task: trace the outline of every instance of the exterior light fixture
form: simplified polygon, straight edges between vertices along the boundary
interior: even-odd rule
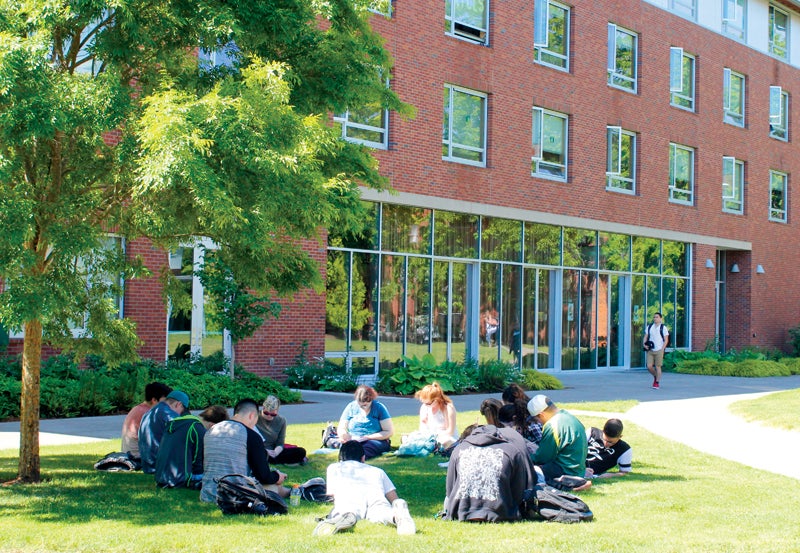
[[[765,271],[762,265],[760,264],[758,264],[756,268],[756,273],[759,274],[765,274]]]
[[[714,268],[714,264],[712,260],[709,258],[707,258],[705,263],[705,267],[709,269],[713,269]]]
[[[739,273],[740,271],[740,269],[737,263],[734,263],[731,268],[730,271],[732,273]]]

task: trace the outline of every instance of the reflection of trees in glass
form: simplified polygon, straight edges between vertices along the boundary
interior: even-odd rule
[[[693,199],[693,186],[692,182],[694,154],[693,150],[670,143],[670,198],[675,201],[692,203]]]
[[[786,220],[785,198],[786,188],[786,174],[770,171],[770,218],[782,221]]]
[[[387,204],[383,204],[382,219],[382,247],[384,251],[392,251],[427,254],[430,250],[430,224],[431,210],[421,208]]]
[[[474,215],[443,211],[436,210],[435,218],[434,254],[439,256],[456,257],[471,259],[477,258],[478,216]]]
[[[660,270],[660,257],[661,241],[657,239],[634,236],[632,248],[632,272],[659,274]]]
[[[611,84],[632,90],[635,89],[636,71],[636,36],[630,33],[615,27],[614,43],[608,46],[614,49],[614,67],[611,73]]]
[[[377,248],[377,238],[378,234],[377,221],[377,216],[379,204],[371,202],[361,201],[361,213],[352,219],[357,222],[357,226],[353,228],[345,225],[338,221],[328,227],[328,245],[332,247],[341,247],[359,249],[373,249]]]
[[[350,254],[346,252],[332,251],[328,253],[327,268],[326,293],[326,324],[331,330],[336,329],[341,337],[346,337],[347,333],[349,313],[349,307],[352,306],[352,328],[355,334],[354,338],[360,338],[361,329],[367,324],[371,315],[371,310],[365,305],[367,293],[366,286],[362,278],[361,272],[356,265],[352,282],[352,304],[349,278],[349,262]],[[353,264],[357,265],[356,259]]]
[[[462,23],[478,29],[486,29],[486,0],[446,0],[445,4],[446,14],[455,22]]]
[[[626,271],[630,271],[630,237],[627,235],[599,232],[600,254],[600,268],[605,270]]]
[[[567,53],[568,43],[567,28],[569,9],[550,2],[548,25],[548,46],[544,49],[538,48],[541,61],[561,67],[566,67],[568,60]]]
[[[688,272],[687,255],[688,251],[686,243],[670,241],[662,241],[662,252],[663,272],[664,274],[680,276],[688,276]]]
[[[516,220],[483,217],[481,225],[482,244],[481,251],[481,258],[486,259],[508,261],[519,261],[521,257],[522,223]]]
[[[525,224],[525,236],[524,240],[525,250],[525,263],[551,265],[559,265],[561,261],[560,257],[561,243],[561,227],[557,226],[529,222]]]
[[[564,266],[594,268],[597,266],[597,231],[573,228],[564,228],[564,245],[563,249],[564,261]]]
[[[484,104],[485,100],[482,96],[448,86],[444,86],[443,155],[447,157],[454,157],[478,162],[483,161],[484,137]]]
[[[786,58],[787,54],[787,38],[788,14],[779,10],[774,6],[769,6],[769,39],[770,53],[781,58]]]

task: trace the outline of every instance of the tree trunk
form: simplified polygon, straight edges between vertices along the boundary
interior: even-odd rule
[[[42,326],[39,320],[25,322],[24,330],[25,334],[23,350],[22,371],[20,437],[20,449],[18,475],[18,480],[22,482],[40,482],[39,429],[40,401],[40,377],[42,346]]]

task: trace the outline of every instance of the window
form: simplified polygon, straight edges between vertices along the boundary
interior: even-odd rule
[[[532,176],[563,181],[567,181],[567,147],[568,117],[562,114],[545,110],[534,106],[533,111],[532,144],[533,150],[531,172]]]
[[[214,68],[219,67],[234,68],[238,62],[239,48],[232,40],[225,45],[213,50],[199,49],[198,56],[201,70],[208,71]]]
[[[770,203],[769,220],[787,223],[786,197],[788,188],[787,187],[788,176],[784,173],[776,171],[770,171]]]
[[[693,204],[694,170],[694,149],[676,144],[670,144],[670,174],[669,197],[670,201],[678,203]]]
[[[116,265],[116,258],[125,255],[125,248],[123,238],[118,236],[108,235],[101,242],[99,250],[96,255],[78,258],[76,264],[78,272],[82,273],[86,281],[87,288],[92,288],[96,290],[101,290],[105,301],[110,301],[113,306],[118,318],[123,318],[123,297],[122,288],[124,284],[122,275],[113,273],[108,269],[112,265]],[[70,321],[69,325],[75,337],[83,336],[87,331],[89,312],[84,313],[83,320],[75,321]]]
[[[788,44],[789,36],[788,32],[789,18],[789,14],[773,5],[769,5],[769,38],[768,45],[769,53],[781,59],[788,60]]]
[[[369,4],[369,10],[376,13],[389,17],[391,16],[391,0],[371,0]]]
[[[488,44],[488,0],[445,0],[446,19],[446,33],[482,44]]]
[[[443,140],[442,155],[444,160],[454,161],[481,166],[486,166],[486,134],[487,98],[485,94],[445,84],[444,93]]]
[[[340,125],[342,137],[346,140],[375,148],[386,149],[388,142],[388,110],[373,104],[357,109],[349,110],[342,114],[334,116],[334,123]]]
[[[696,17],[696,0],[669,0],[669,10],[678,15],[694,20]]]
[[[637,89],[637,35],[631,32],[620,28],[613,24],[608,24],[608,58],[607,62],[608,78],[608,84],[615,87],[631,91],[635,93]]]
[[[545,14],[535,13],[535,18],[541,17],[548,23],[541,33],[542,37],[535,36],[534,44],[535,48],[535,62],[569,71],[569,37],[570,9],[566,6],[550,1],[548,2],[536,2],[535,6],[546,6]]]
[[[730,37],[744,42],[746,38],[746,0],[723,0],[723,10],[722,27],[723,33]]]
[[[634,193],[635,192],[636,137],[634,133],[624,130],[620,127],[610,125],[607,129],[607,156],[606,189]]]
[[[788,141],[788,93],[784,92],[780,86],[770,86],[769,105],[770,110],[769,115],[769,136],[784,141]]]
[[[723,211],[731,213],[742,214],[744,202],[744,162],[733,157],[723,156],[723,176],[722,189]]]
[[[674,106],[694,112],[695,98],[695,57],[685,53],[682,48],[672,47],[670,50],[670,103]]]
[[[723,101],[723,118],[724,122],[737,126],[744,127],[745,121],[745,77],[725,67],[724,72]]]

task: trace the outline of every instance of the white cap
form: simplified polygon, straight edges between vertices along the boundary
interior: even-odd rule
[[[536,416],[540,414],[544,411],[549,407],[553,405],[553,402],[545,395],[540,394],[533,397],[527,404],[527,408],[529,412],[532,416]]]

